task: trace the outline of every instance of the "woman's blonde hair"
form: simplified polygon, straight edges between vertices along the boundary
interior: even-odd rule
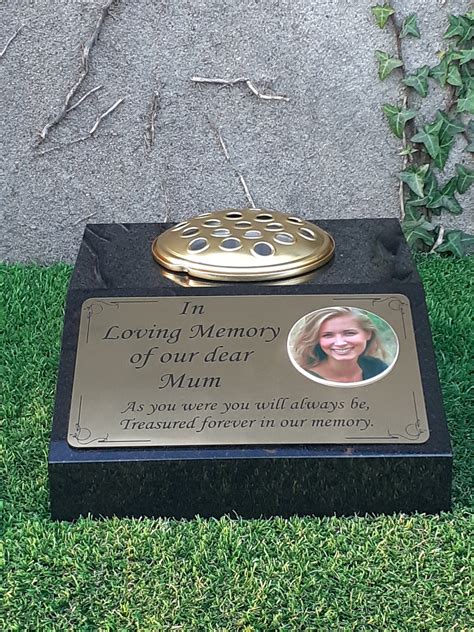
[[[306,316],[302,327],[296,335],[292,345],[294,358],[302,368],[316,366],[327,357],[319,344],[319,332],[323,323],[332,318],[339,316],[349,316],[355,319],[361,329],[370,334],[366,347],[362,355],[385,359],[385,350],[379,336],[378,331],[376,326],[366,313],[355,308],[347,307],[333,307],[331,308],[321,309]]]

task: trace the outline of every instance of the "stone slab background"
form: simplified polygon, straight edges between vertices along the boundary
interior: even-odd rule
[[[316,218],[399,217],[397,173],[401,166],[398,140],[389,131],[380,105],[398,100],[398,82],[395,76],[378,81],[374,50],[395,51],[393,34],[376,28],[369,10],[374,1],[292,0],[117,0],[90,55],[90,72],[75,100],[97,85],[104,86],[72,112],[38,145],[38,134],[53,113],[57,112],[80,73],[81,45],[94,30],[104,0],[4,0],[0,4],[0,48],[21,24],[23,29],[0,61],[2,137],[1,168],[1,260],[39,262],[74,261],[85,223],[177,220],[205,210],[248,205],[234,168],[243,174],[256,205]],[[404,55],[408,69],[436,61],[436,51],[441,48],[447,13],[462,13],[471,5],[469,1],[408,0],[393,3],[403,15],[416,11],[423,40],[405,40]],[[193,75],[224,78],[250,77],[262,91],[288,95],[289,102],[260,100],[244,86],[197,85],[190,80]],[[96,117],[122,97],[125,101],[103,122],[92,140],[70,144],[91,129]],[[159,93],[155,143],[147,149],[145,138],[154,91]],[[442,103],[443,94],[432,83],[429,98],[423,105],[423,115],[429,118]],[[455,220],[460,227],[471,229],[473,196],[463,196],[464,214]],[[219,128],[232,163],[227,162],[212,126]]]

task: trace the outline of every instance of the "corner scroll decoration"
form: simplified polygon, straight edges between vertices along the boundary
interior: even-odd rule
[[[86,306],[84,306],[82,310],[87,311],[87,322],[86,341],[86,345],[89,341],[90,328],[92,317],[100,314],[105,310],[105,306],[110,307],[114,307],[115,309],[119,309],[119,303],[117,302],[115,303],[111,301],[95,300],[95,301]]]
[[[108,438],[108,433],[102,437],[96,437],[92,438],[92,433],[90,429],[81,425],[81,418],[83,397],[81,394],[79,402],[79,408],[77,420],[75,426],[75,432],[71,435],[79,444],[84,445],[88,445],[94,442],[98,442],[100,443],[107,442]]]
[[[407,302],[401,300],[397,297],[386,297],[384,298],[376,298],[372,299],[372,306],[374,306],[378,303],[380,303],[388,301],[388,306],[391,310],[395,311],[399,311],[401,315],[404,335],[405,340],[407,337],[405,318],[405,312],[404,307],[407,306]]]
[[[413,403],[415,414],[415,421],[405,426],[405,434],[400,434],[395,437],[398,438],[403,438],[414,441],[418,440],[422,434],[423,434],[427,431],[421,429],[420,420],[418,413],[418,409],[416,401],[416,396],[414,391],[412,391]]]
[[[407,302],[402,300],[397,296],[379,297],[362,297],[344,297],[344,301],[370,301],[372,306],[388,301],[388,306],[391,310],[400,312],[401,316],[404,336],[405,340],[407,337],[406,325],[405,318],[405,308],[408,304]],[[341,302],[341,296],[337,297],[332,300]]]
[[[411,441],[416,441],[428,431],[421,428],[421,421],[418,414],[418,409],[416,401],[416,395],[414,391],[412,391],[413,403],[415,416],[415,420],[407,424],[404,429],[405,434],[401,433],[392,433],[389,428],[386,435],[383,436],[345,437],[349,440],[358,440],[362,442],[366,441],[367,439],[374,440],[402,439],[401,438]]]
[[[75,426],[75,432],[69,435],[81,445],[89,445],[93,443],[101,444],[106,443],[110,444],[113,443],[123,444],[123,441],[119,440],[113,440],[109,439],[109,433],[107,433],[103,436],[92,437],[92,433],[89,428],[81,425],[81,418],[83,397],[81,394],[79,401],[79,408],[77,420]],[[133,440],[127,440],[127,443],[148,443],[152,440],[148,439],[143,440],[135,439]]]

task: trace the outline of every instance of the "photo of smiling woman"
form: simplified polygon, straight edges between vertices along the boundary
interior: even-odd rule
[[[288,351],[291,361],[297,369],[311,379],[336,386],[366,384],[379,379],[389,372],[396,360],[398,353],[398,342],[395,332],[386,321],[374,314],[362,309],[341,306],[321,309],[306,315],[295,324],[290,332],[288,340]]]

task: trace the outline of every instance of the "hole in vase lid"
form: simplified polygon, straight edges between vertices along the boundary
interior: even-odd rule
[[[281,223],[273,222],[271,223],[270,223],[265,226],[265,230],[272,231],[276,231],[281,230],[284,228],[282,224]]]
[[[200,237],[202,238],[193,239],[195,240],[191,241],[188,247],[188,251],[196,253],[196,252],[200,252],[208,248],[209,243],[208,243],[207,239]]]
[[[262,233],[260,231],[256,230],[247,230],[243,235],[244,238],[249,239],[255,239],[260,238],[262,237]]]
[[[254,245],[251,252],[255,255],[264,257],[268,256],[273,255],[275,251],[274,247],[270,244],[266,242],[260,242]]]
[[[238,219],[242,218],[242,213],[234,211],[233,211],[226,213],[226,217],[229,219]]]
[[[231,237],[223,240],[220,245],[220,248],[224,250],[232,251],[240,249],[242,245],[239,239]]]
[[[235,224],[235,227],[239,229],[243,229],[248,228],[252,226],[252,224],[250,221],[242,220],[241,221],[237,221]]]
[[[182,232],[182,237],[188,238],[186,237],[192,237],[198,234],[199,233],[199,229],[196,227],[188,227],[190,228],[185,228]]]
[[[285,245],[293,244],[295,242],[295,238],[291,234],[287,233],[280,233],[276,235],[275,235],[274,239],[277,243]]]
[[[183,221],[179,223],[170,230],[174,231],[178,231],[185,227],[185,226],[189,225],[189,222],[187,221]]]
[[[314,241],[315,239],[315,234],[312,230],[305,227],[301,227],[298,231],[299,235],[303,237],[308,240]]]
[[[226,237],[230,235],[231,235],[231,231],[227,228],[218,228],[213,231],[212,230],[211,236],[216,237]]]

